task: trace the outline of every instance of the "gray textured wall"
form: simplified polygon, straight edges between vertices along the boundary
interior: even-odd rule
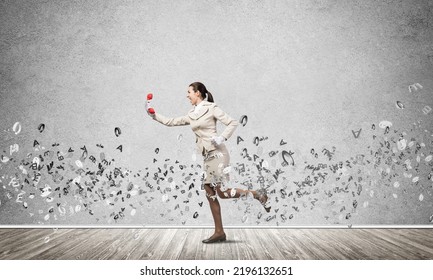
[[[195,81],[202,81],[214,95],[218,105],[235,118],[244,120],[228,143],[232,158],[231,187],[267,188],[274,208],[268,215],[257,202],[246,199],[222,201],[224,224],[237,225],[430,224],[433,218],[432,160],[433,54],[433,6],[431,1],[280,1],[190,1],[0,1],[0,95],[1,160],[0,165],[0,224],[129,224],[160,225],[213,225],[210,211],[199,181],[201,159],[193,159],[194,140],[189,127],[167,128],[151,120],[143,110],[147,92],[154,92],[156,111],[168,116],[179,116],[191,109],[186,94],[188,85]]]

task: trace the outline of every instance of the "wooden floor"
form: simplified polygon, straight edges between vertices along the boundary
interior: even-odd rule
[[[202,260],[217,259],[251,260],[324,259],[331,260],[358,259],[433,259],[433,229],[226,229],[227,238],[226,242],[204,245],[201,241],[213,233],[212,229],[182,229],[0,229],[0,259],[49,259],[82,259],[86,260],[95,259],[113,259],[117,260],[126,259],[138,260],[142,259],[183,260],[198,259]]]

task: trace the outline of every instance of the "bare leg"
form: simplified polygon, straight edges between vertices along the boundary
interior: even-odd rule
[[[209,202],[209,203],[215,226],[215,230],[214,234],[210,237],[210,239],[221,236],[225,235],[222,223],[221,209],[218,199],[217,201],[217,196],[210,184],[205,184],[204,187],[206,192],[206,196]]]
[[[257,195],[257,193],[256,191],[240,189],[241,188],[226,188],[223,192],[220,187],[217,187],[217,192],[219,197],[223,199],[230,198],[238,198],[242,196],[246,196],[248,193],[252,193],[254,197],[255,199]]]
[[[256,191],[250,190],[246,190],[238,188],[227,188],[226,187],[224,191],[221,190],[219,184],[216,189],[217,189],[217,193],[219,197],[223,199],[234,198],[239,198],[239,197],[248,195],[248,193],[251,193],[255,199],[257,199],[263,206],[267,212],[270,212],[271,207],[266,207],[265,204],[267,202],[268,198],[266,194],[262,194]]]

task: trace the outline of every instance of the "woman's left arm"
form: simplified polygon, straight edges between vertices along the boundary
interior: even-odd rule
[[[221,136],[225,138],[226,140],[230,138],[233,133],[238,125],[238,121],[234,119],[227,114],[223,111],[216,105],[215,105],[213,113],[215,118],[222,122],[226,127]]]

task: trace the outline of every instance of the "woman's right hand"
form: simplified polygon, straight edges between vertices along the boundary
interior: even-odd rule
[[[153,98],[153,94],[151,93],[150,93],[147,95],[146,110],[149,116],[154,117],[155,115],[155,111],[151,104],[151,102]]]

